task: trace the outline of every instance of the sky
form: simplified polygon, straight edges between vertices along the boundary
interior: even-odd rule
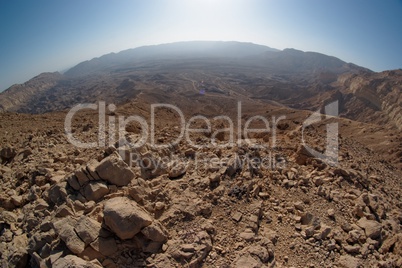
[[[0,92],[13,84],[22,83],[43,72],[65,71],[82,61],[107,54],[141,46],[184,41],[204,40],[223,41],[242,41],[265,45],[279,49],[294,48],[306,51],[314,51],[337,57],[347,62],[352,62],[375,71],[379,71],[402,68],[402,0],[232,0],[56,0],[23,1],[19,0],[0,0]]]

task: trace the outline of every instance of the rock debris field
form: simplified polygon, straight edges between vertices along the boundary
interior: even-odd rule
[[[340,140],[340,162],[335,166],[329,165],[309,154],[299,142],[287,137],[291,134],[283,133],[276,148],[268,150],[254,148],[245,144],[222,148],[194,148],[183,142],[164,149],[157,149],[149,144],[133,149],[126,145],[95,149],[78,149],[67,142],[63,129],[64,114],[26,115],[7,113],[1,114],[0,217],[0,267],[253,267],[402,267],[402,205],[400,171],[381,161],[374,153],[358,143],[345,138]],[[271,157],[277,164],[275,168],[250,164],[246,159],[261,159]],[[197,159],[216,159],[226,159],[219,165],[197,165]],[[82,137],[96,131],[79,122]],[[173,161],[162,166],[154,166],[158,161],[167,157]],[[133,164],[127,156],[132,153],[138,156]]]

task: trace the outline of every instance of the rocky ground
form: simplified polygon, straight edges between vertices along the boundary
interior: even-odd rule
[[[311,156],[300,143],[297,124],[283,124],[279,127],[276,147],[259,149],[245,143],[236,146],[195,148],[184,142],[161,150],[148,144],[136,149],[122,143],[107,148],[91,149],[78,149],[68,142],[63,128],[65,112],[40,115],[0,114],[1,143],[0,188],[0,260],[2,267],[402,267],[402,207],[400,170],[357,141],[340,135],[339,165],[333,166]],[[81,118],[74,122],[75,133],[83,141],[97,135],[96,116],[90,115],[90,124]],[[322,134],[318,128],[307,129],[310,143],[321,149]],[[168,126],[158,130],[159,140],[164,141],[175,135],[176,129]],[[209,137],[202,132],[196,139],[198,143],[206,143]],[[269,137],[262,135],[255,137],[258,144],[269,142]],[[136,139],[136,135],[131,131],[129,138]],[[225,137],[217,137],[222,144]]]

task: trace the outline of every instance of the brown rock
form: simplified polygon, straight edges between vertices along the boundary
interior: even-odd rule
[[[142,235],[143,234],[149,239],[156,242],[160,242],[162,243],[166,242],[168,237],[167,232],[165,229],[161,224],[157,222],[153,222],[151,225],[144,227],[141,231]]]
[[[309,161],[307,160],[315,157],[308,151],[308,150],[304,145],[301,145],[296,153],[296,163],[300,165],[304,165]]]
[[[70,216],[74,215],[74,211],[69,207],[65,204],[62,205],[56,209],[56,217],[63,217]]]
[[[332,219],[336,218],[335,217],[335,210],[333,209],[328,209],[327,212],[328,217]]]
[[[75,172],[75,177],[77,181],[81,187],[85,185],[89,180],[88,176],[87,175],[84,171],[83,169],[80,169]],[[72,180],[71,178],[70,181],[73,184],[71,185],[74,189],[77,188],[77,187]]]
[[[66,201],[67,193],[66,186],[67,188],[67,182],[61,182],[59,183],[54,185],[49,189],[48,194],[50,201],[54,203],[55,204],[60,204]]]
[[[75,254],[79,254],[83,252],[85,248],[85,244],[78,236],[74,229],[74,225],[75,227],[77,223],[77,221],[69,217],[66,217],[54,223],[54,228],[56,232],[59,236],[65,243],[68,248]]]
[[[137,202],[141,202],[149,193],[151,188],[142,186],[136,185],[138,186],[134,186],[130,188],[129,189],[129,195]]]
[[[245,254],[237,258],[232,264],[233,266],[231,267],[240,268],[244,267],[251,268],[258,268],[262,267],[262,263],[258,260],[254,258],[249,254]]]
[[[17,153],[15,149],[16,148],[10,147],[12,146],[9,146],[2,148],[0,152],[0,157],[3,161],[4,162],[8,162],[12,160],[16,155]]]
[[[72,174],[71,175],[67,177],[67,181],[68,183],[73,189],[78,191],[80,188],[81,187],[78,181],[76,176]]]
[[[239,234],[240,238],[244,239],[246,241],[252,241],[254,238],[255,234],[251,229],[247,229],[243,232]]]
[[[349,255],[344,255],[339,258],[338,263],[339,267],[346,268],[357,268],[361,266],[359,259],[356,258]]]
[[[105,256],[111,256],[117,252],[117,245],[115,239],[112,237],[105,238],[101,237],[99,237],[89,245],[93,248],[93,249]]]
[[[327,226],[322,226],[321,229],[321,239],[326,239],[328,237],[332,230],[331,227]]]
[[[104,219],[106,224],[119,238],[124,239],[128,239],[132,238],[144,228],[152,223],[152,219],[148,213],[146,212],[133,201],[125,197],[117,197],[106,201],[104,208]]]
[[[52,267],[56,268],[75,267],[96,268],[100,268],[102,267],[98,265],[82,259],[76,256],[72,255],[68,255],[58,259],[53,263]]]
[[[109,190],[107,186],[104,182],[94,181],[92,181],[86,185],[85,190],[85,196],[87,200],[99,201],[102,197],[109,193]]]
[[[344,245],[343,247],[346,252],[350,254],[358,254],[360,252],[360,248],[362,248],[358,245]]]
[[[231,218],[235,221],[238,222],[242,219],[242,213],[238,212],[234,212],[231,217],[233,217]]]
[[[392,248],[392,252],[397,255],[402,256],[402,234],[397,234],[386,239],[383,243],[379,251],[381,254],[385,254],[391,251]]]
[[[135,176],[135,175],[126,163],[117,155],[114,154],[104,159],[103,159],[95,169],[100,178],[107,181],[112,184],[119,186],[124,186],[128,185]]]
[[[76,226],[75,229],[78,235],[86,244],[87,245],[94,241],[99,235],[100,231],[101,233],[101,228],[102,228],[100,223],[84,215],[80,217]]]
[[[186,166],[182,163],[173,163],[175,164],[171,164],[171,166],[169,170],[169,177],[172,178],[176,178],[186,173]]]
[[[372,220],[368,220],[367,218],[363,217],[357,223],[358,226],[365,230],[365,232],[366,236],[373,239],[377,239],[380,238],[381,234],[382,227],[381,224],[376,221]]]

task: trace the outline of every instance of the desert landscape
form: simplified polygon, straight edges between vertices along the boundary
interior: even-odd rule
[[[376,72],[323,54],[292,49],[278,50],[250,43],[232,42],[180,42],[127,50],[83,62],[63,73],[43,73],[24,83],[15,85],[0,93],[0,180],[0,260],[2,267],[324,267],[402,267],[402,134],[402,70]]]

